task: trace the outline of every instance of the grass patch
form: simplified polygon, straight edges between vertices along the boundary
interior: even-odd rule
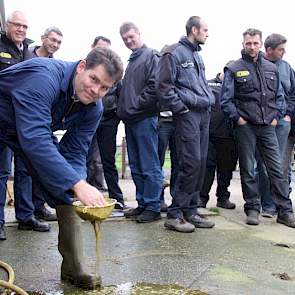
[[[209,211],[217,214],[220,214],[220,212],[219,208],[215,207],[211,207],[210,209],[209,207]]]

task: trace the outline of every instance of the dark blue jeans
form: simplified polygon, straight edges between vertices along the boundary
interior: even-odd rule
[[[261,203],[262,211],[276,212],[277,210],[276,206],[273,200],[269,178],[262,158],[258,152],[257,159],[257,167],[259,183],[259,191],[261,199]],[[281,158],[281,164],[285,153],[287,143],[288,135],[290,131],[290,122],[285,121],[284,119],[280,119],[275,129],[276,134],[279,146],[279,150]]]
[[[207,153],[208,149],[209,129],[209,124],[210,118],[209,111],[204,111],[200,112],[194,111],[190,111],[175,118],[176,126],[176,144],[179,163],[179,168],[171,205],[168,207],[167,218],[179,218],[188,217],[197,213],[197,207],[200,195],[200,191],[202,187],[205,174]]]
[[[170,189],[170,194],[173,195],[173,193],[177,176],[178,170],[178,164],[176,147],[175,136],[175,122],[173,121],[163,121],[159,119],[158,129],[159,137],[159,143],[158,150],[161,167],[163,167],[165,160],[165,154],[168,146],[169,146],[171,163]],[[164,190],[162,190],[161,196],[161,200],[164,200]]]
[[[133,180],[136,187],[136,199],[138,203],[138,207],[144,208],[151,211],[160,212],[160,195],[162,190],[163,178],[158,155],[158,139],[157,124],[158,118],[156,116],[152,117],[146,118],[138,122],[130,124],[125,122],[125,128],[127,147],[129,164]]]
[[[14,158],[14,163],[15,167],[14,172],[14,191],[15,211],[16,219],[22,221],[29,219],[33,216],[35,207],[34,207],[32,199],[32,178],[28,175],[27,170],[23,162],[19,157],[15,155]],[[6,188],[8,177],[11,172],[11,165],[13,154],[13,152],[7,147],[0,152],[0,218],[0,222],[4,223],[4,208],[6,197]]]
[[[12,152],[8,147],[7,147],[0,150],[0,224],[4,224],[5,222],[4,210],[6,199],[6,190],[7,182],[8,178],[11,173]]]
[[[237,138],[239,158],[241,179],[243,196],[245,201],[244,210],[246,214],[250,210],[255,210],[260,212],[260,199],[257,179],[255,173],[255,152],[257,147],[262,158],[265,164],[272,188],[274,201],[278,209],[278,214],[283,214],[287,212],[293,212],[292,207],[292,203],[289,197],[288,188],[288,181],[283,175],[278,141],[275,131],[275,127],[271,125],[252,125],[249,123],[241,126],[237,126],[235,130]]]
[[[120,203],[124,204],[123,194],[119,185],[119,179],[118,172],[116,166],[116,141],[117,131],[120,119],[115,115],[107,119],[103,120],[98,127],[96,135],[102,162],[104,175],[108,190],[109,196],[115,199]]]

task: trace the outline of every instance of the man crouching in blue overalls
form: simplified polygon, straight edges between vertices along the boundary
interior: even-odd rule
[[[100,283],[100,279],[92,276],[83,270],[83,264],[80,221],[73,209],[72,202],[74,196],[86,205],[104,205],[105,201],[103,196],[97,189],[86,182],[86,157],[89,145],[96,130],[103,111],[101,99],[115,83],[122,79],[123,65],[118,55],[109,49],[94,48],[85,59],[78,62],[66,62],[58,60],[45,58],[36,58],[18,64],[0,72],[0,151],[7,146],[23,159],[34,181],[46,192],[48,204],[56,209],[59,227],[58,248],[63,258],[61,269],[61,279],[66,280],[75,285],[90,290]],[[59,144],[53,132],[57,130],[67,130]]]

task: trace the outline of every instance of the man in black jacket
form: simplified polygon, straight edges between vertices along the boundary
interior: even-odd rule
[[[28,21],[24,13],[20,11],[14,11],[9,15],[5,24],[5,32],[1,32],[0,39],[0,71],[25,60],[26,52],[27,54],[29,44],[33,42],[32,40],[26,38],[26,34],[28,27]],[[16,156],[14,161],[15,165],[15,172],[14,176],[16,180],[14,183],[14,189],[15,209],[16,217],[19,222],[19,229],[30,229],[43,232],[50,230],[50,226],[47,224],[36,219],[34,215],[34,206],[32,200],[31,179],[27,174],[23,175],[23,170],[26,170],[20,158]],[[6,236],[4,228],[4,209],[6,197],[6,189],[8,177],[11,171],[11,165],[13,153],[7,146],[0,152],[0,240],[5,240]]]
[[[230,194],[228,190],[237,162],[237,150],[233,135],[232,129],[229,123],[226,119],[221,109],[220,100],[220,95],[224,73],[220,72],[215,78],[208,81],[208,84],[212,91],[215,97],[215,103],[212,107],[210,118],[209,138],[209,142],[205,177],[201,192],[199,207],[205,208],[207,203],[209,200],[209,195],[214,179],[216,170],[217,182],[216,194],[217,198],[217,207],[228,209],[235,209],[235,204],[229,200]],[[226,63],[229,64],[233,61]]]
[[[295,227],[295,221],[292,207],[292,203],[288,195],[288,186],[287,179],[283,177],[278,141],[275,130],[278,120],[284,116],[286,112],[285,102],[276,65],[265,59],[260,49],[262,46],[262,32],[256,29],[248,29],[243,34],[243,43],[242,58],[227,67],[223,83],[221,98],[221,102],[222,108],[226,116],[236,124],[235,130],[237,139],[241,179],[243,195],[245,201],[244,210],[247,216],[246,223],[250,225],[259,225],[260,200],[257,181],[254,173],[255,161],[255,153],[257,147],[265,163],[268,173],[274,194],[274,200],[278,208],[278,213],[277,222],[290,227]]]
[[[122,119],[125,124],[126,139],[127,143],[129,164],[131,171],[132,177],[136,187],[136,199],[138,203],[138,207],[125,212],[125,217],[136,219],[137,222],[151,222],[161,218],[160,211],[160,196],[162,188],[163,180],[158,154],[158,139],[157,126],[158,100],[155,89],[155,73],[158,60],[158,56],[156,51],[148,47],[142,42],[139,30],[135,24],[129,22],[123,23],[120,29],[120,35],[127,48],[132,51],[122,84],[119,98],[117,111],[118,117]]]
[[[172,198],[172,204],[168,207],[167,219],[164,226],[169,229],[181,232],[193,232],[195,227],[204,228],[212,228],[214,223],[201,217],[197,211],[197,207],[205,173],[208,144],[209,130],[210,108],[214,101],[214,97],[209,87],[205,77],[205,68],[201,57],[198,53],[201,49],[200,45],[205,43],[208,36],[208,27],[205,21],[196,15],[189,18],[186,24],[187,37],[182,37],[179,42],[168,47],[163,53],[160,59],[158,71],[158,89],[160,99],[163,109],[167,109],[172,111],[176,127],[176,145],[179,164],[179,170]]]

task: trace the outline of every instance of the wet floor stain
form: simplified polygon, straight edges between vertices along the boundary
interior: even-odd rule
[[[282,273],[272,273],[273,276],[282,280],[292,281],[295,279],[291,277],[288,273],[284,272]]]
[[[236,282],[247,284],[251,284],[253,281],[253,280],[243,273],[226,267],[219,266],[212,270],[210,275],[215,278],[219,280],[219,281]]]
[[[71,289],[67,291],[61,292],[50,293],[34,292],[28,293],[31,295],[210,295],[198,290],[188,289],[176,284],[163,285],[159,284],[139,283],[133,283],[129,282],[115,286],[106,286],[99,290],[88,291],[76,290]]]

